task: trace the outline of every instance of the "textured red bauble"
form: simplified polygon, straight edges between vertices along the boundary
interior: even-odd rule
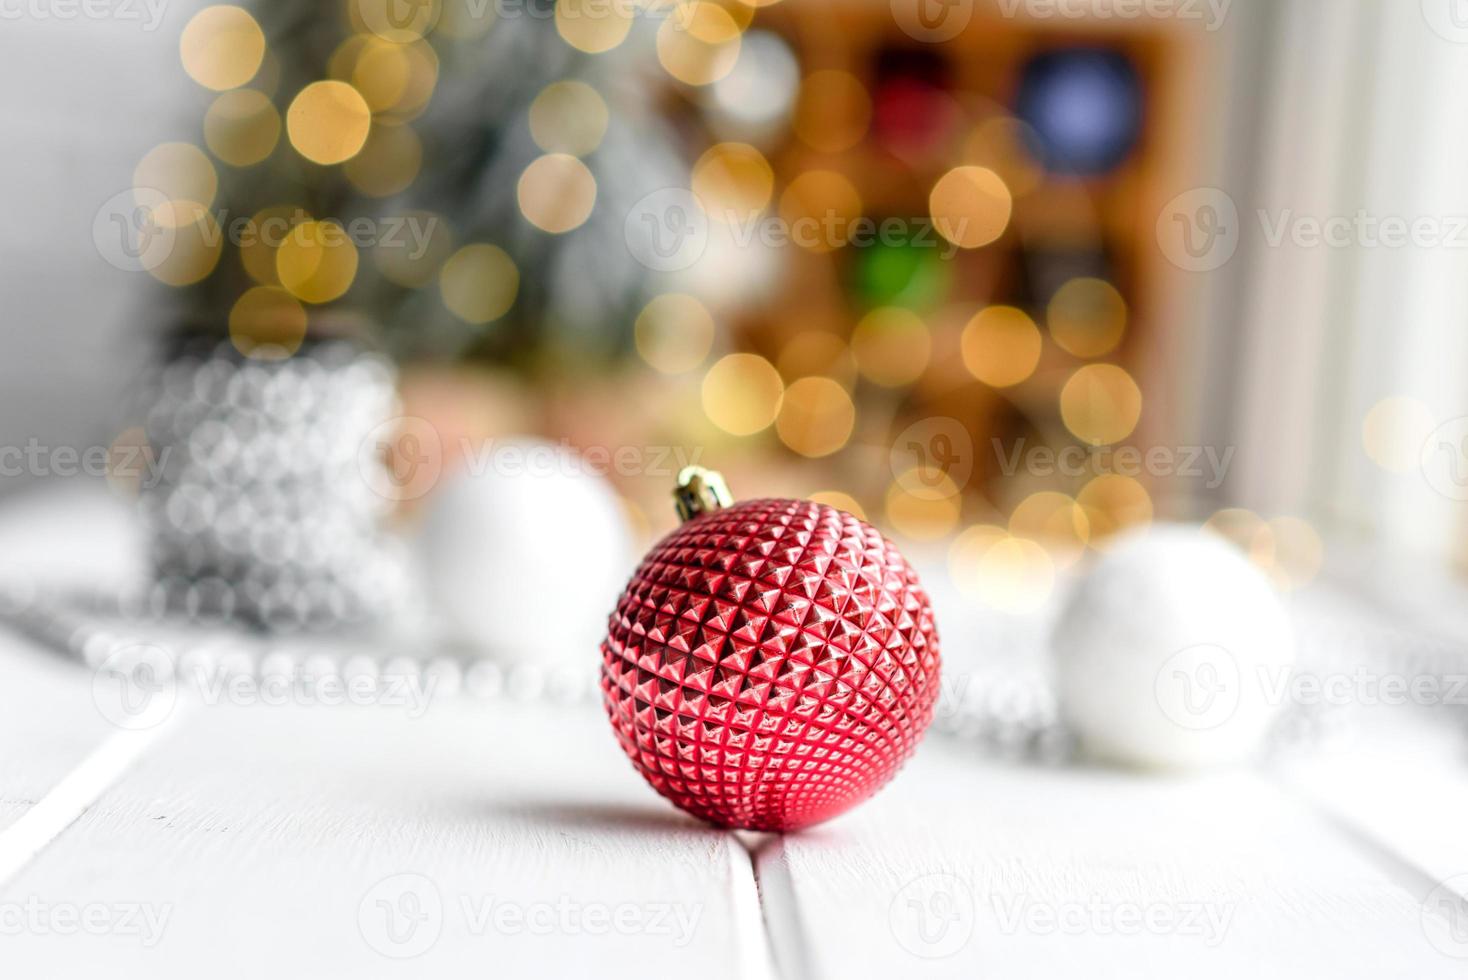
[[[939,645],[930,603],[906,559],[877,530],[851,515],[810,501],[766,499],[699,513],[656,546],[636,571],[611,618],[609,635],[603,644],[603,700],[621,746],[655,790],[689,813],[721,826],[770,831],[794,830],[833,817],[869,796],[889,780],[912,752],[931,719],[939,688]]]

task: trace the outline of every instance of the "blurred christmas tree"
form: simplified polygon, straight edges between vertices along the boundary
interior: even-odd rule
[[[290,352],[310,333],[371,335],[402,360],[475,358],[526,369],[602,361],[629,349],[636,312],[668,284],[635,260],[624,239],[625,217],[645,194],[688,181],[674,137],[649,104],[659,89],[641,81],[651,37],[629,6],[605,5],[574,19],[550,0],[497,4],[487,0],[337,0],[320,4],[259,0],[250,8],[209,7],[190,21],[181,41],[184,68],[214,95],[202,127],[209,156],[189,144],[166,144],[140,164],[134,183],[160,190],[171,250],[153,274],[177,289],[174,321],[188,335],[231,336],[246,354],[266,343]]]

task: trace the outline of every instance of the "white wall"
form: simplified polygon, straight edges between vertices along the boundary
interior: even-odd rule
[[[60,19],[67,6],[42,0],[0,1],[0,196],[5,220],[0,221],[0,445],[24,445],[31,436],[48,445],[106,445],[127,422],[115,408],[145,356],[144,339],[155,326],[143,312],[158,286],[147,274],[121,272],[103,260],[92,242],[92,220],[106,199],[130,186],[133,166],[154,145],[167,139],[198,139],[202,113],[181,105],[195,87],[181,68],[176,46],[183,26],[201,4],[194,0],[147,0],[162,19],[149,31],[151,15],[143,0],[111,0],[114,19]],[[0,491],[24,481],[0,476]]]

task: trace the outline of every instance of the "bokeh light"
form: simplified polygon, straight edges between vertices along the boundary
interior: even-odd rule
[[[829,490],[813,493],[808,497],[812,501],[845,512],[865,521],[867,517],[864,509],[854,497],[842,491]]]
[[[384,198],[401,192],[410,186],[419,173],[423,160],[423,149],[421,141],[411,126],[374,124],[361,151],[344,165],[345,172],[354,187],[369,197]]]
[[[941,479],[945,485],[931,493],[915,493],[908,489],[926,478],[918,473],[903,473],[888,489],[885,500],[885,518],[896,532],[909,539],[922,542],[937,541],[951,534],[961,517],[962,499],[957,488],[945,474]]]
[[[239,167],[251,166],[267,158],[278,144],[282,126],[279,115],[270,99],[261,92],[251,89],[238,89],[222,93],[214,101],[204,117],[205,143],[213,154],[224,163]]]
[[[355,280],[359,262],[357,249],[340,224],[332,220],[303,222],[293,228],[276,251],[277,275],[282,286],[298,299],[311,304],[328,303],[344,295]]]
[[[213,272],[222,254],[223,232],[213,214],[201,204],[187,200],[173,200],[154,210],[152,218],[161,226],[169,229],[173,236],[171,247],[162,261],[148,267],[149,273],[161,282],[171,286],[182,287],[201,281]]]
[[[721,429],[735,436],[753,435],[771,426],[779,414],[784,394],[784,385],[777,370],[765,358],[749,353],[735,353],[723,357],[710,368],[703,381],[701,391],[703,409],[708,419]]]
[[[1013,206],[1011,194],[998,174],[989,169],[975,166],[961,166],[951,170],[940,178],[931,191],[929,207],[936,231],[947,240],[962,248],[972,249],[991,244],[1002,236],[1010,221]]]
[[[349,0],[347,5],[351,15],[352,26],[359,32],[368,32],[387,42],[398,44],[407,44],[422,38],[435,29],[442,13],[441,0]],[[495,4],[483,5],[492,10]]]
[[[711,84],[732,72],[740,52],[742,27],[726,8],[709,0],[682,0],[663,21],[658,31],[656,42],[659,61],[670,76],[689,85],[700,86]]]
[[[206,209],[213,203],[218,189],[218,177],[214,166],[198,147],[188,143],[172,142],[160,145],[149,151],[138,164],[133,173],[133,187],[155,189],[170,201],[189,203]],[[180,215],[178,219],[188,221]]]
[[[547,86],[534,98],[529,111],[529,124],[532,138],[544,152],[584,156],[592,152],[600,145],[609,124],[609,111],[605,102],[597,91],[585,82],[564,79]]]
[[[240,259],[246,272],[256,283],[263,285],[279,285],[276,252],[296,224],[311,220],[311,216],[294,205],[278,205],[258,211],[247,221],[239,236]]]
[[[660,373],[674,375],[689,372],[700,366],[708,356],[716,331],[715,321],[705,306],[693,296],[680,293],[668,293],[653,298],[638,315],[634,330],[636,347],[643,360]]]
[[[249,82],[258,72],[266,51],[265,37],[258,24],[248,11],[234,5],[217,5],[203,9],[188,22],[181,35],[179,49],[184,69],[197,83],[212,90],[223,91],[241,86]]]
[[[972,590],[989,606],[999,611],[1017,615],[1034,613],[1043,607],[1054,591],[1057,570],[1050,554],[1038,543],[1027,538],[1004,537],[985,550],[973,574]]]
[[[927,368],[931,354],[932,340],[927,324],[915,312],[897,307],[885,307],[870,312],[858,324],[853,333],[851,343],[861,374],[872,382],[885,387],[896,387],[910,384],[918,379]]]
[[[1219,510],[1205,522],[1204,528],[1223,537],[1237,547],[1252,561],[1262,569],[1269,570],[1274,566],[1276,555],[1276,546],[1273,528],[1261,516],[1247,509],[1234,507]]]
[[[631,28],[635,11],[630,4],[607,3],[603,0],[557,0],[555,8],[555,22],[558,33],[567,44],[580,51],[592,54],[603,53],[620,45],[626,38]]]
[[[826,377],[805,377],[796,381],[786,390],[776,423],[777,434],[785,445],[798,454],[811,458],[828,456],[844,447],[850,438],[856,419],[856,409],[846,389],[836,381]]]
[[[1023,382],[1035,372],[1043,350],[1043,338],[1038,328],[1027,314],[1017,308],[1006,306],[992,306],[978,312],[966,325],[961,336],[961,353],[965,367],[977,379],[992,387],[1003,388]]]
[[[233,344],[243,355],[265,359],[287,357],[298,350],[306,335],[308,323],[307,311],[289,292],[278,287],[257,286],[244,293],[231,309],[228,320],[229,334]]]
[[[341,163],[356,155],[363,147],[369,135],[372,119],[371,110],[362,95],[352,86],[340,81],[319,81],[306,86],[294,99],[287,112],[287,128],[292,145],[303,157],[318,164],[329,165]]]
[[[1005,528],[991,524],[979,524],[968,527],[955,536],[948,549],[948,568],[950,577],[962,593],[969,598],[979,600],[986,599],[986,582],[981,572],[983,559],[991,547],[1008,537]]]
[[[700,204],[711,219],[724,223],[744,223],[755,217],[767,207],[773,194],[774,176],[772,168],[762,153],[754,147],[744,143],[719,143],[707,150],[693,166],[691,187]]]
[[[1057,567],[1068,567],[1080,559],[1090,539],[1090,526],[1085,510],[1068,495],[1054,491],[1040,491],[1026,497],[1012,512],[1009,523],[1009,531],[1012,536],[1033,540],[1043,545]]]
[[[1142,408],[1142,394],[1136,383],[1124,369],[1112,364],[1085,365],[1070,376],[1062,389],[1060,397],[1061,416],[1067,429],[1081,441],[1097,446],[1115,443],[1127,438],[1135,429],[1140,419]]]
[[[1078,357],[1089,358],[1099,357],[1114,350],[1121,341],[1127,325],[1127,304],[1115,287],[1102,279],[1083,277],[1068,281],[1057,291],[1048,304],[1046,317],[1050,335],[1061,348]]]
[[[1090,542],[1093,547],[1104,548],[1105,540],[1130,527],[1144,526],[1152,522],[1154,509],[1150,495],[1140,482],[1128,476],[1107,473],[1099,475],[1090,480],[1077,494],[1076,501],[1084,510],[1090,530]]]
[[[486,324],[501,317],[511,309],[518,294],[520,277],[518,267],[504,250],[494,245],[479,243],[464,246],[444,263],[439,276],[441,294],[446,307],[459,318],[472,325]]]
[[[521,175],[517,187],[517,197],[520,209],[527,221],[544,231],[555,234],[568,232],[582,225],[590,217],[597,198],[596,179],[587,166],[577,158],[568,154],[547,154],[532,162]]]
[[[1281,587],[1291,591],[1305,587],[1315,580],[1324,565],[1324,546],[1321,536],[1310,523],[1298,517],[1282,516],[1268,522],[1275,549],[1274,577]]]
[[[850,180],[836,171],[818,169],[804,172],[789,183],[781,195],[779,209],[781,217],[795,244],[819,253],[828,252],[844,245],[850,239],[852,225],[862,214],[863,205],[861,196]]]

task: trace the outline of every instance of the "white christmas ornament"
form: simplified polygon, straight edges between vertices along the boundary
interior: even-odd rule
[[[556,658],[591,663],[634,559],[626,517],[612,488],[589,462],[563,446],[528,441],[496,444],[473,456],[432,495],[421,530],[421,548],[429,594],[449,638],[494,655],[509,658]]]
[[[1241,763],[1255,754],[1282,704],[1295,655],[1287,611],[1266,577],[1226,540],[1194,526],[1161,525],[1126,535],[1096,560],[1072,589],[1052,635],[1060,710],[1089,757],[1144,768],[1200,768]]]

